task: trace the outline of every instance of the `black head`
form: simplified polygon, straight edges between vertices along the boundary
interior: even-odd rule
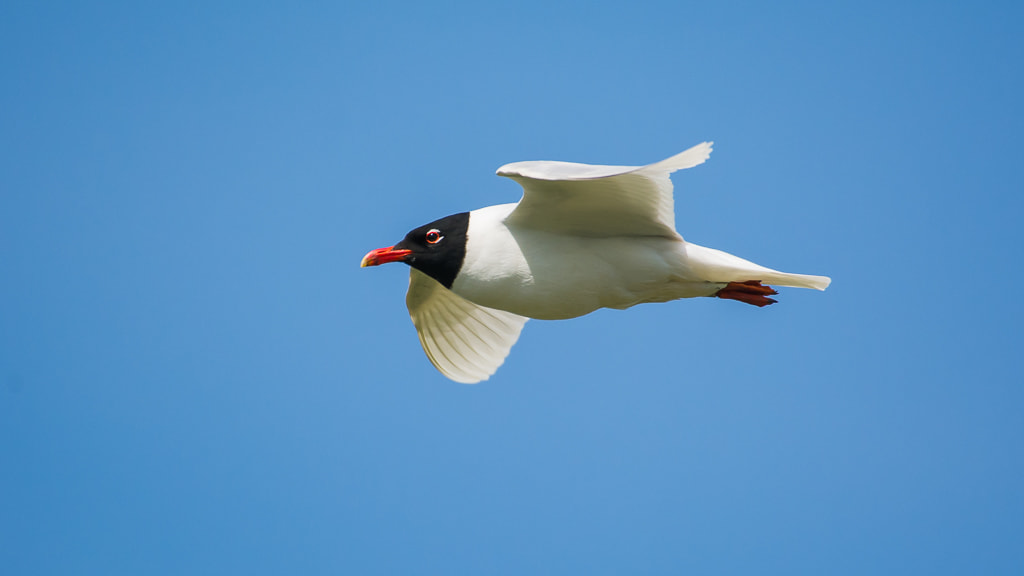
[[[451,288],[465,258],[469,213],[465,212],[446,217],[417,228],[409,232],[402,241],[391,247],[372,251],[363,259],[362,266],[369,266],[394,261],[402,261],[430,276],[447,288]]]

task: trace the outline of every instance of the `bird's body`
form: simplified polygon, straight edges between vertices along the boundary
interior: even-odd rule
[[[460,272],[451,288],[453,292],[475,303],[536,319],[552,320],[578,317],[602,308],[624,309],[644,302],[662,302],[682,298],[712,295],[728,282],[709,282],[693,270],[686,250],[693,247],[681,239],[655,236],[623,237],[587,237],[554,233],[507,224],[506,219],[517,204],[506,204],[476,210],[470,213],[468,236],[471,240]]]
[[[503,166],[497,173],[518,180],[526,191],[520,203],[498,205],[450,216],[411,231],[400,244],[371,252],[363,259],[363,266],[401,260],[413,266],[407,303],[425,351],[441,373],[460,382],[476,382],[490,376],[504,360],[527,318],[550,320],[574,318],[601,308],[625,309],[638,304],[704,296],[716,296],[762,306],[775,302],[767,296],[777,293],[763,283],[823,290],[831,281],[826,277],[784,273],[769,269],[730,254],[684,241],[675,229],[670,172],[702,163],[710,155],[711,143],[704,143],[659,163],[642,167],[598,166],[560,162],[524,162]]]

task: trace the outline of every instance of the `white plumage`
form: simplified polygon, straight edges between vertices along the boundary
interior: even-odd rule
[[[578,317],[603,307],[623,309],[639,304],[702,296],[732,298],[760,306],[774,302],[764,296],[775,292],[759,283],[824,290],[831,281],[827,277],[784,273],[766,268],[727,253],[686,242],[675,229],[671,172],[704,163],[713,149],[708,141],[660,162],[641,167],[604,166],[548,161],[512,163],[501,167],[496,174],[517,180],[525,191],[519,203],[487,207],[469,212],[461,263],[448,288],[419,270],[415,253],[406,259],[412,266],[407,304],[424,349],[436,368],[454,381],[471,383],[486,379],[502,364],[528,318],[559,319]],[[414,230],[402,244],[415,242]],[[430,229],[443,239],[444,230]]]
[[[412,268],[407,296],[407,305],[422,346],[428,357],[437,369],[452,380],[463,383],[475,383],[488,378],[502,364],[519,335],[528,318],[514,314],[477,305],[453,293],[422,272]]]

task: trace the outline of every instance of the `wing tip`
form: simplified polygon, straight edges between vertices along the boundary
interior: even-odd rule
[[[643,169],[651,169],[659,171],[667,171],[670,173],[679,170],[693,167],[704,163],[710,156],[713,150],[714,141],[704,141],[681,152],[675,155],[645,167]]]
[[[439,368],[439,372],[448,379],[459,384],[468,385],[475,385],[488,380],[493,374],[481,377],[468,377],[460,375],[456,375],[448,372],[442,371]]]

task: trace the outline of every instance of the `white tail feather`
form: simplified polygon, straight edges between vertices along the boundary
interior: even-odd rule
[[[831,281],[830,277],[788,273],[767,268],[728,253],[686,242],[686,251],[687,263],[691,271],[703,280],[710,282],[741,282],[757,280],[770,285],[826,290]]]

